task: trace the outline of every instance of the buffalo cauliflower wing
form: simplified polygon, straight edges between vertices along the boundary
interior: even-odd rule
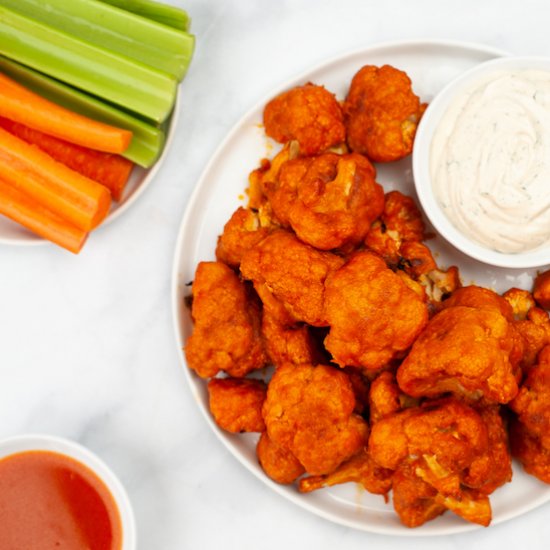
[[[550,270],[538,274],[536,278],[534,283],[533,296],[536,301],[542,308],[546,309],[550,309]]]
[[[278,307],[278,302],[294,321],[302,321],[314,326],[327,326],[323,309],[325,290],[325,278],[343,264],[343,259],[329,252],[319,251],[297,239],[293,234],[278,229],[245,254],[241,263],[241,272],[243,277],[252,281],[266,308],[281,317]]]
[[[266,400],[263,407],[263,414],[269,438],[275,443],[293,454],[310,475],[325,475],[335,470],[341,463],[350,458],[366,444],[368,433],[368,426],[362,418],[354,413],[355,397],[351,383],[347,375],[339,369],[324,365],[283,365],[276,370],[269,384]]]
[[[392,480],[392,500],[394,508],[401,522],[406,526],[411,528],[418,527],[444,513],[447,508],[442,504],[435,501],[438,494],[436,489],[415,474],[416,468],[414,464],[405,462],[394,473]]]
[[[394,506],[403,523],[411,527],[417,526],[449,509],[465,519],[487,526],[491,518],[491,510],[487,495],[468,486],[465,480],[465,474],[474,462],[487,451],[489,442],[486,425],[480,415],[472,408],[454,398],[425,403],[422,407],[411,408],[384,418],[372,426],[368,449],[373,459],[381,466],[396,471],[393,478]]]
[[[501,313],[508,321],[512,321],[514,318],[513,308],[507,300],[497,294],[492,290],[474,285],[470,285],[459,288],[453,292],[451,296],[442,302],[441,307],[446,308],[457,306],[464,306],[479,309],[494,309]]]
[[[411,82],[406,73],[388,65],[380,67],[368,65],[362,68],[354,75],[343,108],[347,134],[347,141],[351,150],[365,155],[374,162],[386,162],[398,160],[411,153],[417,126],[425,107],[413,92]]]
[[[514,328],[497,308],[488,307],[484,309],[462,306],[448,307],[435,315],[413,345],[410,352],[398,369],[397,376],[399,385],[405,393],[418,397],[435,397],[447,392],[477,400],[483,397],[487,403],[507,403],[516,395],[518,388],[515,371],[522,354],[517,349],[521,344]]]
[[[278,181],[265,184],[265,189],[278,220],[284,225],[290,225],[301,240],[319,249],[324,250],[353,246],[361,242],[369,230],[371,224],[382,212],[384,205],[384,194],[381,186],[374,181],[375,170],[366,158],[357,154],[341,155],[328,153],[315,157],[299,158],[283,164]]]
[[[253,432],[261,432],[265,430],[265,426],[262,415],[262,406],[265,399],[267,387],[265,383],[259,380],[226,378],[212,378],[207,385],[209,396],[209,407],[217,425],[223,429],[232,433]]]
[[[541,439],[531,434],[525,426],[516,419],[513,419],[510,427],[510,440],[513,456],[519,460],[527,473],[536,477],[545,483],[550,484],[550,449],[542,445]]]
[[[413,241],[402,242],[399,250],[400,256],[400,262],[399,267],[415,280],[420,281],[422,276],[427,276],[432,272],[437,269],[437,265],[429,248],[424,243]]]
[[[503,298],[511,305],[514,317],[514,326],[522,340],[524,349],[522,359],[520,364],[523,371],[526,372],[535,364],[539,353],[546,345],[550,344],[550,320],[548,312],[536,306],[535,300],[533,296],[530,292],[516,288],[511,288],[503,294]]]
[[[325,340],[325,347],[332,355],[335,362],[342,367],[346,365],[360,367],[366,370],[377,369],[386,365],[394,358],[402,356],[414,341],[427,322],[428,316],[427,307],[421,298],[403,282],[401,278],[390,270],[381,258],[370,252],[357,252],[344,266],[330,274],[326,280],[325,303],[325,315],[331,330]]]
[[[510,305],[512,309],[514,320],[519,321],[527,319],[528,314],[531,309],[536,306],[536,304],[533,295],[528,291],[517,288],[509,288],[502,296]]]
[[[216,251],[216,257],[218,261],[221,261],[232,267],[238,268],[242,258],[246,252],[252,248],[267,236],[270,232],[270,228],[262,226],[259,216],[257,211],[252,210],[239,207],[233,214],[224,227],[223,233],[219,236]]]
[[[509,404],[510,408],[518,415],[518,420],[532,436],[539,438],[543,447],[550,451],[550,346],[546,346],[539,354],[537,364],[530,369],[517,395]]]
[[[259,463],[266,474],[273,480],[281,484],[291,484],[305,472],[304,468],[297,458],[287,449],[279,445],[272,441],[266,432],[263,432],[257,444],[256,451]]]
[[[373,223],[365,239],[365,245],[371,250],[379,254],[390,265],[397,266],[401,257],[400,250],[402,243],[409,242],[419,242],[425,239],[425,228],[420,210],[412,198],[397,191],[391,191],[385,195],[384,210],[379,219]]]
[[[301,155],[315,155],[333,146],[338,145],[345,141],[345,129],[342,110],[334,95],[323,87],[309,83],[294,88],[278,95],[267,104],[264,110],[263,116],[265,131],[268,136],[281,143],[296,140],[299,144]]]
[[[281,323],[273,316],[264,310],[262,318],[262,334],[264,338],[265,347],[272,364],[277,367],[286,363],[297,364],[308,363],[315,364],[320,362],[320,354],[317,344],[308,326],[302,323],[295,324],[288,326]]]
[[[395,471],[401,463],[411,457],[423,461],[423,467],[433,473],[440,480],[436,483],[443,488],[446,480],[449,487],[456,487],[454,476],[457,472],[462,472],[479,456],[486,450],[488,443],[487,429],[480,415],[471,407],[453,397],[440,400],[426,402],[423,406],[409,408],[383,418],[372,425],[368,448],[372,457],[379,465]],[[444,471],[449,473],[448,479],[437,475]]]
[[[548,312],[537,307],[533,307],[528,311],[526,319],[515,321],[514,326],[522,339],[524,346],[524,350],[521,363],[521,366],[524,372],[528,372],[531,367],[536,363],[539,354],[545,346],[550,344],[550,318]]]
[[[488,440],[488,445],[486,450],[472,461],[463,478],[463,483],[469,487],[488,495],[502,485],[510,481],[512,477],[512,466],[508,434],[499,406],[487,406],[476,409],[487,428]]]
[[[191,315],[194,322],[193,332],[186,342],[185,354],[189,367],[202,377],[207,378],[215,376],[218,372],[223,371],[234,377],[242,377],[253,370],[261,368],[266,364],[267,358],[261,337],[260,307],[256,299],[251,294],[246,286],[230,268],[221,262],[200,262],[197,268],[192,286],[192,302]]]
[[[371,383],[369,391],[369,420],[371,425],[386,417],[402,410],[401,396],[402,394],[397,384],[394,373],[388,371],[384,371],[377,376]]]

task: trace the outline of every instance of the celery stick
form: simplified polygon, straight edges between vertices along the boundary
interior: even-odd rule
[[[188,31],[190,26],[190,19],[187,13],[183,10],[179,8],[150,0],[100,0],[106,3],[112,5],[136,14],[183,31]]]
[[[96,0],[1,0],[2,5],[28,17],[96,46],[122,55],[167,73],[179,80],[184,76],[192,57],[194,46],[194,37],[186,32],[179,31]]]
[[[45,71],[51,76],[96,96],[140,114],[160,124],[169,114],[174,104],[177,83],[176,79],[140,63],[92,45],[0,5],[0,53],[8,57],[38,70]]]
[[[0,56],[0,71],[27,88],[41,96],[68,109],[99,121],[132,131],[133,137],[130,145],[123,155],[125,157],[139,165],[146,168],[152,165],[158,157],[163,148],[165,137],[164,131],[108,104],[73,88],[4,57]]]

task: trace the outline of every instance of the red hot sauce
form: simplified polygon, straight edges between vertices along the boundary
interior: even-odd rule
[[[0,460],[0,550],[122,550],[122,531],[120,515],[114,499],[106,485],[85,465],[63,454],[47,451],[30,451],[13,454]]]

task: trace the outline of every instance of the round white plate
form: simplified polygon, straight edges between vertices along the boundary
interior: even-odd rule
[[[165,143],[161,154],[155,163],[148,169],[135,165],[132,171],[124,192],[122,199],[118,202],[113,201],[110,212],[98,229],[102,228],[119,217],[138,199],[153,180],[158,170],[162,164],[172,143],[180,111],[179,89],[173,111],[167,122]],[[0,216],[0,244],[20,246],[30,246],[48,244],[46,240],[7,218]]]
[[[350,483],[305,494],[299,494],[294,486],[282,486],[271,481],[259,467],[255,452],[256,434],[234,435],[221,431],[214,423],[208,410],[208,397],[205,383],[187,368],[182,348],[192,329],[189,312],[184,305],[184,297],[190,294],[188,283],[192,281],[197,263],[214,259],[216,240],[233,211],[247,200],[243,197],[249,172],[257,166],[261,158],[273,153],[260,125],[264,105],[269,99],[285,89],[310,81],[324,86],[343,99],[350,81],[355,72],[365,64],[389,64],[406,71],[412,80],[414,91],[425,101],[430,101],[445,84],[462,72],[479,63],[506,54],[488,46],[452,42],[416,41],[383,44],[366,48],[331,60],[289,81],[251,109],[237,124],[222,143],[206,168],[195,189],[183,218],[176,247],[173,271],[173,311],[176,339],[183,369],[194,398],[210,426],[235,457],[272,489],[296,504],[320,516],[343,525],[371,532],[406,536],[441,535],[468,531],[479,528],[449,512],[417,529],[409,529],[401,525],[391,504],[386,504],[381,496],[369,494]],[[513,286],[527,288],[531,287],[534,270],[516,271],[490,267],[467,258],[438,237],[429,242],[441,266],[459,265],[464,284],[475,282],[501,292]],[[493,524],[518,516],[550,500],[550,487],[525,474],[519,466],[515,465],[513,482],[498,490],[491,498],[493,509]],[[399,162],[378,166],[378,180],[386,190],[397,189],[414,196],[410,157]]]

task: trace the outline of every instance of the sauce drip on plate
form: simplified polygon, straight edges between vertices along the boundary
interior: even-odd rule
[[[120,550],[122,546],[122,533],[120,516],[113,498],[105,484],[85,465],[65,455],[48,451],[28,451],[14,454],[0,460],[0,550]]]

